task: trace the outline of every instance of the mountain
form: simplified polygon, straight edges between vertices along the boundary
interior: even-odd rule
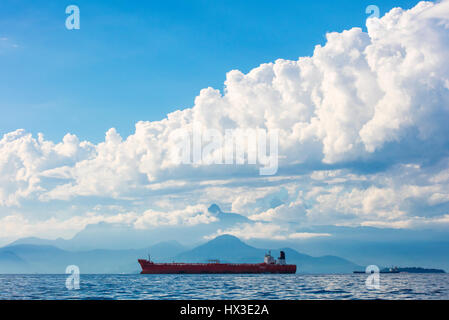
[[[158,262],[173,260],[175,256],[185,251],[187,248],[176,241],[172,240],[173,241],[166,241],[157,243],[147,248],[147,252],[151,255],[151,259]]]
[[[67,240],[60,238],[58,238],[54,240],[45,239],[34,237],[25,237],[27,238],[22,238],[12,242],[9,245],[33,244],[36,245],[50,245],[58,247],[64,247]]]
[[[251,263],[255,263],[263,261],[264,254],[269,250],[256,248],[246,244],[236,237],[229,235],[222,235],[210,241],[191,250],[181,253],[175,257],[176,261],[191,262],[204,262],[210,259],[218,259],[223,262],[238,263],[236,262]],[[289,248],[283,248],[276,250],[271,250],[273,253],[281,250],[285,251],[287,263],[292,264],[296,264],[298,268],[298,273],[349,273],[361,267],[345,259],[335,256],[327,256],[315,257],[301,253]]]
[[[0,256],[6,256],[8,255],[20,263],[17,269],[12,269],[11,266],[7,266],[0,262],[0,272],[5,273],[52,273],[57,270],[53,268],[59,266],[59,261],[65,261],[67,264],[61,268],[63,268],[72,263],[67,259],[68,253],[60,249],[53,246],[43,245],[39,245],[19,244],[17,245],[4,247],[0,249]],[[57,273],[61,273],[61,269],[60,271]]]
[[[0,273],[64,273],[67,266],[72,264],[77,265],[82,273],[136,273],[140,271],[137,261],[138,258],[145,258],[150,253],[154,261],[203,262],[209,259],[217,259],[227,262],[234,262],[253,263],[262,262],[266,249],[255,248],[230,235],[222,235],[188,251],[179,243],[172,241],[159,243],[151,247],[143,249],[111,250],[101,249],[82,251],[70,251],[47,245],[23,244],[10,245],[0,249]],[[361,268],[353,263],[344,259],[333,256],[314,257],[300,253],[290,248],[284,248],[287,258],[287,262],[297,264],[299,273],[348,273]]]
[[[429,268],[449,269],[449,231],[442,229],[438,230],[416,229],[397,229],[366,227],[317,226],[295,230],[299,232],[325,234],[331,235],[326,237],[314,237],[307,239],[285,240],[276,241],[264,239],[252,239],[247,243],[256,247],[289,247],[306,254],[316,256],[331,255],[343,257],[351,261],[355,261],[361,265],[396,266],[411,266],[416,265]]]
[[[61,238],[54,240],[42,239],[33,237],[20,239],[9,244],[12,245],[25,244],[44,245],[51,245],[66,250],[88,250],[97,249],[122,250],[129,249],[144,248],[152,244],[176,239],[179,241],[188,245],[193,245],[203,240],[205,236],[216,233],[218,229],[226,229],[241,223],[250,222],[250,220],[244,216],[236,213],[227,212],[223,212],[218,205],[212,204],[208,209],[210,214],[215,216],[218,220],[207,224],[172,226],[162,226],[151,228],[147,230],[140,230],[128,225],[108,223],[102,222],[95,224],[88,225],[71,239],[66,240]]]
[[[29,266],[27,262],[21,258],[12,251],[6,250],[2,251],[0,251],[0,273],[26,273],[28,269],[29,271]]]
[[[334,273],[350,273],[356,270],[363,268],[352,262],[340,257],[328,255],[324,256],[316,257],[300,253],[292,249],[288,248],[281,249],[285,252],[288,264],[289,263],[297,264],[299,273],[319,273],[323,274]]]
[[[154,261],[168,261],[173,260],[175,256],[181,252],[187,249],[176,241],[158,243],[150,247],[143,249],[113,250],[99,249],[83,251],[70,251],[47,245],[21,244],[9,245],[0,249],[0,273],[64,273],[67,266],[73,264],[79,266],[82,273],[136,273],[141,271],[136,259],[148,257],[148,253],[157,258]]]
[[[262,262],[266,250],[255,248],[246,244],[236,237],[229,235],[223,235],[217,237],[214,239],[191,250],[181,253],[175,257],[176,261],[189,262],[204,262],[210,259],[217,259],[223,262],[243,262],[247,263],[252,262]]]
[[[446,229],[437,230],[415,229],[411,230],[368,227],[326,226],[300,227],[291,224],[290,229],[298,233],[327,235],[307,238],[278,240],[272,239],[251,239],[246,243],[256,248],[291,248],[304,254],[325,257],[329,260],[334,256],[339,257],[344,257],[361,265],[396,266],[416,265],[427,268],[449,269],[449,233]],[[242,228],[241,224],[254,224],[255,222],[237,213],[225,212],[216,204],[212,204],[208,209],[209,213],[217,218],[217,221],[207,224],[155,227],[145,230],[137,230],[132,226],[108,223],[101,223],[88,225],[71,239],[61,239],[51,240],[35,238],[25,238],[15,241],[9,245],[25,244],[44,245],[50,245],[67,251],[84,251],[97,249],[112,250],[125,250],[146,248],[160,242],[165,242],[175,239],[191,248],[203,243],[205,236],[216,234],[218,229],[225,230]],[[150,252],[154,258],[172,259],[187,248],[167,253],[162,249],[152,248]],[[346,266],[342,263],[341,270],[347,270]],[[274,206],[277,200],[270,199]],[[148,252],[144,249],[145,257]]]
[[[361,265],[395,266],[406,265],[417,265],[427,268],[449,269],[449,232],[445,229],[432,230],[422,229],[402,229],[380,228],[361,226],[356,227],[342,226],[316,226],[302,227],[292,224],[289,229],[297,233],[325,235],[307,238],[291,239],[287,237],[283,240],[275,239],[248,239],[248,244],[256,248],[291,248],[302,253],[312,256],[330,256],[344,257]],[[237,213],[225,212],[216,204],[212,204],[208,209],[209,213],[217,218],[217,221],[207,224],[154,227],[146,230],[137,230],[131,225],[104,223],[92,224],[87,226],[72,238],[67,240],[59,238],[54,240],[35,238],[25,238],[14,241],[10,245],[28,244],[39,245],[50,245],[67,251],[82,251],[98,249],[111,250],[122,250],[146,248],[154,244],[175,239],[191,248],[203,242],[206,235],[216,234],[218,229],[225,230],[242,228],[241,224],[254,224],[255,222]],[[167,255],[162,248],[158,251],[152,248],[153,256],[173,259],[178,254],[187,248],[180,250]],[[274,206],[280,203],[278,198],[271,198],[268,202]],[[5,239],[2,243],[7,243]]]
[[[223,212],[218,205],[214,204],[213,204],[208,208],[208,212],[214,215],[218,218],[220,225],[221,228],[226,228],[238,223],[247,223],[252,221],[248,219],[248,218],[242,215],[235,213],[227,212]]]

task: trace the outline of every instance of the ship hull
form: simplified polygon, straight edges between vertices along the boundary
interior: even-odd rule
[[[141,274],[264,274],[269,273],[276,274],[290,274],[296,272],[296,265],[284,265],[260,263],[258,264],[239,264],[217,263],[154,263],[139,259],[138,261],[142,268]]]

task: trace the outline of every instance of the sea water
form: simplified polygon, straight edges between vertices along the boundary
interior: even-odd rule
[[[365,283],[367,274],[309,275],[298,274],[246,275],[184,275],[143,275],[137,274],[123,275],[101,274],[80,274],[79,289],[67,290],[66,283],[68,275],[63,274],[55,275],[0,275],[0,299],[43,299],[47,300],[60,299],[376,299],[449,299],[449,274],[380,274],[379,289],[368,288]]]

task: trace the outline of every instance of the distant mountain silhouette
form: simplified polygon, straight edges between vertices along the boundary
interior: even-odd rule
[[[221,210],[217,204],[212,204],[208,209],[209,212],[215,214],[219,213],[220,211],[221,213]]]
[[[158,243],[150,247],[144,249],[112,250],[99,249],[83,251],[70,251],[61,249],[54,246],[27,244],[21,244],[9,245],[0,249],[0,273],[64,273],[67,266],[73,264],[79,266],[82,273],[136,273],[140,271],[137,262],[137,258],[146,258],[150,253],[155,261],[170,261],[174,259],[174,256],[185,250],[185,247],[174,241]]]
[[[251,263],[263,262],[264,254],[269,250],[252,247],[246,244],[236,237],[229,235],[222,235],[210,241],[191,250],[182,253],[176,256],[176,261],[183,262],[204,262],[210,259],[218,259],[223,262],[238,263],[236,262]],[[302,254],[290,248],[283,248],[276,250],[271,250],[273,255],[281,250],[285,251],[286,255],[287,263],[297,264],[299,273],[349,273],[356,269],[361,267],[345,259],[334,256],[313,257],[305,254]]]
[[[229,235],[221,235],[210,241],[191,250],[182,253],[176,256],[176,261],[185,262],[203,262],[210,259],[218,259],[224,262],[262,262],[264,257],[265,251],[264,249],[257,249],[246,244],[236,237]]]
[[[137,261],[138,258],[146,258],[147,254],[151,254],[152,259],[157,262],[169,262],[173,261],[182,262],[203,262],[209,259],[218,259],[225,262],[231,262],[252,263],[263,262],[264,255],[267,250],[253,247],[230,235],[222,235],[188,251],[178,243],[173,241],[160,243],[146,249],[130,250],[108,250],[102,249],[83,251],[70,251],[47,245],[17,244],[0,248],[0,273],[64,273],[67,266],[73,264],[79,266],[81,273],[136,273],[140,271]],[[349,273],[361,267],[351,262],[341,258],[332,256],[314,257],[300,253],[292,249],[284,248],[288,263],[297,264],[299,273]],[[273,255],[277,255],[279,250],[273,250]]]
[[[369,265],[374,264],[380,266],[400,265],[407,266],[417,265],[428,268],[441,268],[449,271],[449,232],[445,230],[407,229],[400,229],[364,227],[323,226],[302,227],[291,223],[290,228],[292,232],[326,234],[332,236],[306,238],[302,239],[250,239],[247,243],[256,248],[291,248],[310,255],[322,257],[331,260],[332,256],[344,257],[350,261],[356,261],[361,265]],[[208,209],[209,213],[217,218],[217,221],[206,224],[151,227],[144,230],[137,230],[131,225],[101,223],[88,225],[71,239],[63,239],[49,240],[32,237],[20,239],[9,244],[12,245],[24,244],[43,245],[49,245],[69,251],[85,251],[97,249],[112,250],[142,250],[157,243],[175,239],[190,248],[203,242],[205,237],[216,234],[218,230],[226,230],[245,227],[241,224],[249,224],[254,226],[255,222],[237,213],[225,212],[216,204],[211,204]],[[279,199],[273,198],[268,201],[275,206],[279,203]],[[171,260],[186,248],[170,255]],[[153,255],[156,259],[163,250]],[[342,270],[346,270],[346,266],[342,263]],[[164,254],[159,257],[165,258],[168,254]],[[336,260],[335,265],[340,264]]]
[[[51,245],[66,250],[78,250],[109,249],[111,250],[144,248],[149,245],[173,239],[176,239],[181,242],[192,245],[201,241],[204,237],[214,233],[219,229],[227,229],[240,223],[251,222],[248,218],[236,213],[224,212],[216,204],[212,204],[209,208],[209,212],[217,218],[215,222],[190,226],[183,225],[179,226],[161,226],[152,228],[145,230],[139,230],[131,226],[101,222],[100,223],[88,225],[71,239],[66,240],[59,238],[55,240],[42,239],[33,237],[23,238],[13,242],[9,245],[27,244],[42,245]]]
[[[333,265],[335,271],[344,272],[349,268],[345,261],[355,261],[361,265],[367,265],[374,264],[380,266],[400,265],[411,266],[416,265],[428,268],[438,268],[449,270],[449,232],[441,231],[391,229],[364,227],[319,226],[298,229],[297,225],[290,225],[291,229],[297,232],[322,233],[332,235],[325,237],[313,237],[309,239],[287,239],[283,240],[269,239],[249,239],[248,244],[255,248],[290,248],[297,250],[288,255],[300,264],[304,265],[303,272],[320,272],[320,265]],[[100,249],[107,250],[138,250],[145,258],[149,252],[154,259],[161,261],[171,261],[175,259],[197,259],[197,257],[178,254],[204,242],[205,237],[216,234],[218,230],[226,230],[245,227],[241,224],[254,224],[255,222],[240,214],[231,212],[225,212],[216,204],[211,204],[208,209],[209,213],[217,218],[217,221],[206,224],[151,227],[144,230],[135,229],[132,225],[115,224],[103,222],[89,225],[79,232],[71,239],[65,239],[59,238],[54,240],[42,239],[34,237],[25,238],[14,241],[10,245],[30,244],[35,245],[49,245],[68,251],[87,251]],[[236,256],[240,249],[230,253],[229,259],[233,261],[240,259],[259,261],[263,255],[253,250],[252,256]],[[172,240],[174,239],[187,246],[176,249],[173,246],[147,249],[155,244]],[[227,259],[226,250],[212,251],[206,254],[202,254],[203,259],[212,259],[220,254],[222,259]],[[7,263],[12,266],[24,267],[23,262],[13,262],[13,256],[3,256],[3,267]],[[322,259],[326,262],[315,265],[316,259]],[[344,257],[349,260],[341,261],[333,257]],[[298,256],[299,252],[309,255]],[[316,258],[310,261],[311,254]],[[314,269],[308,269],[309,263]],[[323,272],[329,270],[325,268]]]
[[[219,219],[220,223],[220,227],[223,228],[229,227],[237,223],[239,223],[252,222],[248,218],[242,215],[235,213],[227,212],[223,212],[218,205],[214,204],[212,204],[208,209],[209,212],[213,214]]]
[[[3,250],[1,251],[0,252],[0,273],[28,273],[29,267],[28,263],[17,255],[12,251],[7,250]]]
[[[22,238],[12,242],[8,245],[34,244],[32,245],[48,245],[55,246],[61,248],[62,248],[71,240],[67,240],[60,238],[58,238],[54,240],[45,239],[34,237],[25,237],[27,238]]]

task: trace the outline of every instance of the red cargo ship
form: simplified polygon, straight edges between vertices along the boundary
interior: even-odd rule
[[[280,253],[280,257],[276,260],[272,257],[270,253],[266,254],[263,263],[250,264],[248,263],[221,263],[217,260],[212,260],[208,263],[155,263],[148,259],[137,259],[142,268],[141,274],[227,274],[231,273],[236,274],[248,274],[271,273],[285,274],[286,273],[296,273],[296,265],[286,264],[285,254],[282,250]]]

